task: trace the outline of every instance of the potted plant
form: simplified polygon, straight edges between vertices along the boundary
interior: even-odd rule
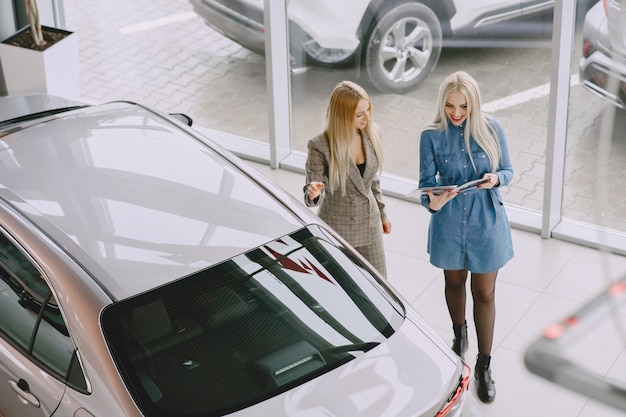
[[[56,28],[41,25],[37,0],[25,0],[26,13],[29,25],[0,43],[0,62],[8,95],[50,94],[68,98],[79,99],[79,75],[78,42],[77,35],[72,32]]]

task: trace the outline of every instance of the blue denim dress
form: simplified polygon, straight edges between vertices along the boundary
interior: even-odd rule
[[[421,203],[432,213],[429,226],[428,243],[428,250],[430,261],[434,266],[448,270],[458,270],[465,269],[477,273],[486,273],[496,271],[506,264],[514,255],[510,227],[499,189],[495,187],[489,190],[476,188],[463,191],[436,213],[429,209],[429,196],[421,196]],[[449,122],[447,131],[424,130],[420,138],[420,176],[419,187],[427,187],[441,185],[460,185],[468,181],[478,179],[491,170],[487,155],[473,139],[470,146],[476,168],[475,170],[469,157],[463,136],[465,123],[458,127]],[[508,186],[513,176],[513,170],[504,131],[500,123],[495,118],[488,118],[495,128],[497,132],[502,154],[497,173],[501,186]]]

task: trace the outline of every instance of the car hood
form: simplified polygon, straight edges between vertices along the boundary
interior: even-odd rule
[[[398,330],[384,343],[346,364],[322,376],[264,402],[232,414],[239,417],[278,416],[303,417],[321,416],[330,417],[397,417],[434,416],[459,383],[461,364],[460,359],[454,359],[436,335],[424,332],[424,326],[418,326],[419,316],[406,319]]]

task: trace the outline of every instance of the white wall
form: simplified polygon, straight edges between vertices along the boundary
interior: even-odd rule
[[[0,40],[3,40],[7,38],[13,33],[15,32],[15,23],[13,1],[0,1]]]

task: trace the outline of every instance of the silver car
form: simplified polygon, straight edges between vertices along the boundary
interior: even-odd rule
[[[221,416],[453,417],[482,415],[468,391],[470,370],[362,257],[304,206],[238,159],[174,117],[128,101],[88,106],[48,97],[5,98],[0,98],[0,170],[0,415],[4,417]]]
[[[579,65],[581,82],[588,90],[605,99],[622,109],[626,109],[626,29],[624,25],[626,17],[626,2],[618,0],[604,0],[599,2],[586,13],[583,28],[583,53]]]

